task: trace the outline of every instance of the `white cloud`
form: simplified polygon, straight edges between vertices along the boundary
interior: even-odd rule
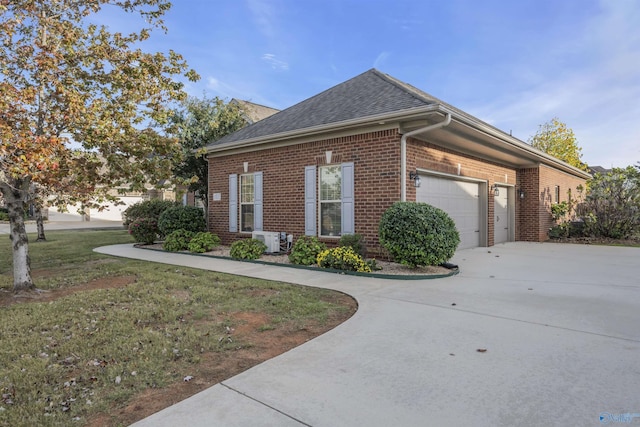
[[[274,24],[276,12],[276,8],[273,2],[269,2],[262,0],[249,0],[247,4],[255,22],[257,24],[258,28],[263,35],[268,38],[274,38],[276,35],[276,27]]]
[[[379,68],[385,64],[387,60],[390,56],[390,52],[384,51],[383,50],[376,58],[373,65],[374,68]]]
[[[268,53],[262,55],[261,59],[265,61],[272,69],[280,71],[286,71],[289,69],[289,65],[287,62],[280,60],[276,58],[276,55]]]
[[[513,129],[513,135],[525,141],[537,131],[540,124],[556,116],[573,129],[582,148],[583,160],[592,165],[613,166],[623,167],[640,161],[640,76],[637,69],[640,62],[640,33],[635,29],[640,19],[640,4],[632,0],[609,1],[603,0],[601,13],[593,17],[573,39],[559,44],[557,53],[569,55],[577,59],[577,64],[569,63],[562,73],[546,74],[541,81],[531,83],[527,88],[496,99],[493,103],[466,107],[469,112],[507,132]],[[519,64],[525,75],[528,64]]]

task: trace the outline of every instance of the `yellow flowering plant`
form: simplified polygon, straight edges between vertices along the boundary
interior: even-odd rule
[[[323,268],[330,268],[340,270],[362,272],[371,272],[371,268],[361,256],[354,252],[354,250],[350,247],[339,247],[325,250],[318,254],[317,259],[317,264]]]

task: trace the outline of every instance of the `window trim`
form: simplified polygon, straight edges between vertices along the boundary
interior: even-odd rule
[[[240,194],[238,174],[229,174],[229,205],[228,210],[229,232],[234,233],[242,232],[249,233],[249,231],[244,231],[240,230],[240,221],[241,209],[238,207],[241,206],[239,198]],[[253,213],[254,216],[253,231],[263,231],[263,200],[264,196],[263,191],[263,171],[253,172],[254,184],[253,204],[254,208]]]
[[[246,174],[240,174],[239,177],[238,189],[239,191],[238,197],[239,207],[239,217],[238,219],[239,231],[243,233],[252,233],[255,229],[255,200],[256,192],[255,183],[256,185],[255,175],[252,173],[248,173]],[[243,206],[252,206],[253,208],[251,225],[251,230],[245,230],[245,225],[243,221]],[[243,181],[250,177],[252,181],[251,185],[252,193],[251,202],[243,202],[243,188],[245,188]]]
[[[327,165],[323,165],[318,168],[318,176],[317,180],[318,190],[318,201],[317,205],[318,213],[318,236],[324,238],[339,238],[342,234],[342,189],[343,185],[342,178],[342,165],[338,164],[331,164]],[[332,199],[322,200],[323,193],[322,190],[322,173],[323,169],[328,169],[333,168],[338,170],[340,178],[340,192],[339,190],[340,197],[337,199]],[[340,232],[334,235],[328,234],[322,234],[323,229],[322,220],[323,204],[338,204],[339,206],[338,210],[340,213]]]
[[[555,202],[556,204],[560,203],[560,186],[558,185],[556,185],[554,191]]]

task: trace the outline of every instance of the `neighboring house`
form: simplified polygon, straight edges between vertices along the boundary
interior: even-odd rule
[[[244,113],[243,116],[246,121],[249,125],[269,117],[279,112],[280,110],[262,105],[254,103],[244,100],[239,100],[234,98],[228,103],[239,105],[242,109]]]
[[[336,244],[341,234],[363,234],[370,256],[384,257],[387,253],[379,246],[378,225],[383,211],[399,200],[425,202],[445,210],[455,221],[461,237],[460,248],[487,246],[510,241],[545,241],[551,224],[550,205],[567,199],[567,191],[583,184],[591,175],[542,152],[498,129],[393,77],[373,69],[207,145],[210,195],[209,222],[211,231],[219,235],[225,244],[250,236],[252,231],[284,232],[295,236],[313,235],[330,245]]]
[[[607,169],[601,166],[591,166],[589,167],[589,171],[592,175],[599,174],[605,174],[611,171],[611,169]]]
[[[101,209],[94,208],[86,209],[84,215],[79,213],[81,208],[80,204],[66,206],[64,212],[53,206],[48,207],[46,211],[46,215],[49,221],[89,221],[94,220],[119,221],[123,220],[123,213],[129,206],[143,201],[152,199],[169,200],[176,200],[176,193],[170,189],[157,189],[149,186],[145,192],[133,192],[123,188],[119,191],[116,189],[109,191],[110,195],[116,196],[119,202],[117,204],[113,202],[107,202],[101,203]]]

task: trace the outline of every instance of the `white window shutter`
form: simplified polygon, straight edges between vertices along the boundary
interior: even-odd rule
[[[342,177],[341,187],[342,209],[341,221],[342,235],[355,233],[354,208],[354,162],[344,163],[341,165]]]
[[[230,174],[229,177],[229,232],[238,232],[238,174]]]
[[[317,235],[317,230],[316,213],[317,209],[316,204],[316,166],[306,166],[305,169],[305,235]]]
[[[255,172],[254,175],[254,231],[263,231],[263,172]]]

